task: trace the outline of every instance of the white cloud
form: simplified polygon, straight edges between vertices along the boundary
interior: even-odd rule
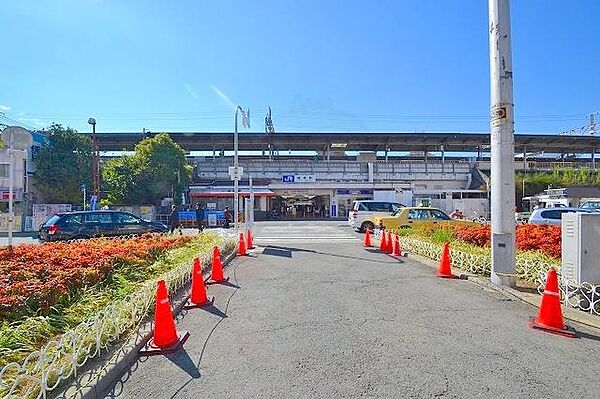
[[[5,112],[11,111],[11,107],[4,105],[0,105],[0,111]]]
[[[236,108],[235,104],[220,90],[215,86],[213,85],[211,85],[211,89],[228,105],[232,108]]]
[[[190,85],[186,83],[184,86],[185,90],[196,100],[200,99],[199,98],[198,94],[196,93]]]
[[[49,123],[37,118],[27,118],[21,117],[17,119],[19,120],[18,121],[24,122],[33,126],[34,127],[45,127],[49,125]]]

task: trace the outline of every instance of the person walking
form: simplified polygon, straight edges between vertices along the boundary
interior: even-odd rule
[[[170,216],[169,214],[170,233],[173,234],[175,230],[179,228],[179,217],[176,205],[174,203],[172,206]],[[182,234],[181,230],[180,229],[180,234]]]
[[[232,220],[232,215],[230,211],[228,206],[226,206],[224,212],[224,220],[225,218],[224,228],[230,228],[230,224]]]
[[[197,224],[199,232],[202,232],[204,227],[204,210],[203,206],[201,202],[197,202],[195,211],[196,215]]]

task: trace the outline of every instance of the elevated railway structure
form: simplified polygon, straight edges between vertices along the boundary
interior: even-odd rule
[[[435,152],[482,153],[489,149],[490,136],[486,133],[422,132],[281,132],[268,135],[263,133],[241,132],[239,136],[239,147],[241,151],[267,151],[270,147],[277,151],[317,151],[323,153],[329,153],[337,151],[418,152]],[[594,154],[600,146],[600,136],[586,135],[579,136],[548,134],[515,134],[516,151],[524,153]],[[213,151],[230,150],[233,146],[233,132],[169,132],[170,136],[187,151]],[[100,151],[114,151],[131,150],[142,138],[153,136],[157,133],[132,133],[120,132],[108,133],[96,132]]]

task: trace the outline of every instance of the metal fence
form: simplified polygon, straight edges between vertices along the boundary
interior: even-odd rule
[[[600,317],[600,285],[593,285],[589,283],[578,285],[559,274],[559,284],[562,303]],[[554,262],[526,252],[516,254],[516,268],[515,272],[517,277],[524,280],[538,283],[538,291],[541,295],[545,288],[546,277],[547,271],[551,268],[560,269],[560,263],[558,259]],[[451,252],[451,266],[474,274],[491,275],[491,252],[489,248],[481,249],[481,252],[471,252],[453,248]],[[441,259],[442,245],[412,237],[400,237],[400,243],[403,250],[437,261]],[[375,238],[380,239],[377,233]]]
[[[78,369],[106,349],[115,341],[136,330],[146,318],[154,302],[157,280],[166,280],[170,295],[172,295],[190,280],[192,271],[191,262],[182,262],[155,280],[147,282],[136,292],[121,300],[116,301],[102,310],[95,316],[63,334],[60,338],[51,341],[38,351],[31,353],[22,363],[9,363],[0,370],[0,397],[21,398],[44,398],[63,381],[77,375]],[[235,241],[230,238],[224,238],[221,245],[224,254],[231,252],[235,247]],[[204,268],[210,262],[211,250],[198,254]]]
[[[579,309],[593,315],[600,316],[600,285],[595,285],[585,282],[580,285],[576,284],[559,273],[558,272],[560,297],[562,303],[571,307]],[[545,289],[547,274],[545,273],[540,273],[538,280],[538,292],[542,295]]]

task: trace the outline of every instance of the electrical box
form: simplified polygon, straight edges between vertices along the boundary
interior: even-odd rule
[[[572,283],[579,285],[585,282],[595,285],[600,285],[600,213],[590,213],[579,212],[575,213],[562,213],[562,268],[561,272],[562,276]]]

